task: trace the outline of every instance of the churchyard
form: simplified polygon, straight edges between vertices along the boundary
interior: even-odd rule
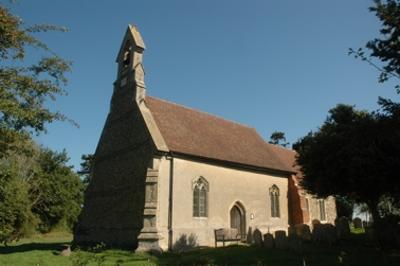
[[[21,240],[6,247],[0,246],[0,265],[119,265],[283,265],[327,265],[400,265],[400,249],[382,248],[366,234],[363,227],[355,228],[353,224],[349,227],[342,221],[337,222],[337,226],[316,224],[312,233],[306,225],[299,226],[292,230],[290,236],[286,237],[283,231],[272,234],[266,234],[260,239],[256,229],[248,238],[253,244],[228,245],[224,247],[212,248],[193,247],[185,248],[172,252],[166,252],[162,254],[136,253],[128,250],[112,249],[99,245],[88,250],[75,249],[67,256],[62,256],[62,250],[71,243],[72,235],[59,232],[35,236]]]

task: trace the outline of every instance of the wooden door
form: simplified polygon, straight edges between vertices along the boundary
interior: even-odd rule
[[[237,229],[239,234],[243,237],[245,234],[245,222],[244,211],[239,208],[237,205],[233,206],[230,212],[230,213],[231,228],[233,228]]]

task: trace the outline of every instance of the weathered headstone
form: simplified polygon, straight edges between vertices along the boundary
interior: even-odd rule
[[[335,226],[331,224],[324,224],[323,227],[324,240],[325,240],[327,244],[331,245],[335,243],[337,240],[337,230]]]
[[[315,225],[318,225],[322,223],[317,219],[313,219],[315,220],[312,220],[312,227],[314,228]]]
[[[247,235],[246,241],[248,244],[252,244],[253,242],[253,234],[252,227],[249,227]]]
[[[348,218],[343,216],[344,217],[337,218],[335,221],[337,231],[337,235],[339,239],[345,239],[349,237],[350,235],[350,228]]]
[[[289,229],[289,236],[292,235],[294,235],[302,240],[308,241],[311,240],[311,233],[310,228],[308,225],[304,224],[296,224],[298,225],[291,226]]]
[[[268,233],[266,234],[264,234],[264,247],[267,248],[273,248],[274,246],[274,238],[272,234]]]
[[[288,247],[288,239],[286,235],[286,231],[280,230],[276,231],[275,232],[275,247],[279,249],[287,249]]]
[[[260,230],[259,229],[255,229],[253,233],[253,241],[256,246],[261,247],[263,244],[262,234]]]
[[[362,228],[362,220],[359,218],[357,217],[353,219],[353,225],[355,229]]]
[[[322,242],[323,240],[323,228],[322,230],[323,225],[319,223],[314,223],[314,220],[313,222],[312,239],[315,242]]]
[[[302,242],[301,238],[294,234],[290,234],[288,238],[288,243],[289,249],[295,252],[301,252],[302,250]]]
[[[313,241],[320,243],[325,243],[329,245],[330,245],[336,242],[337,238],[337,234],[335,226],[331,224],[315,224],[313,230]]]

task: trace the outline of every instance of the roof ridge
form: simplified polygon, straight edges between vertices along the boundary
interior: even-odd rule
[[[171,104],[190,110],[205,114],[209,116],[214,117],[218,119],[224,120],[224,121],[236,124],[240,126],[248,128],[257,132],[258,136],[259,134],[255,128],[238,122],[233,120],[227,119],[217,115],[201,110],[189,107],[182,104],[180,104],[163,99],[157,97],[151,96],[145,96],[148,97],[161,101]]]
[[[270,145],[271,145],[275,148],[288,151],[295,153],[297,152],[293,149],[289,149],[291,148],[284,147],[278,144],[272,144],[274,143],[265,142]]]

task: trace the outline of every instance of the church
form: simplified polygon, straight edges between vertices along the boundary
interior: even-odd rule
[[[84,206],[74,233],[74,242],[79,245],[101,243],[112,246],[122,246],[144,251],[149,250],[170,250],[182,236],[194,236],[199,246],[214,246],[214,229],[235,228],[245,240],[249,232],[257,229],[264,233],[280,230],[288,231],[289,226],[299,224],[311,224],[314,219],[326,223],[333,223],[336,217],[336,207],[334,198],[317,199],[306,193],[300,186],[301,174],[295,164],[295,152],[291,150],[265,142],[255,129],[197,110],[147,95],[144,79],[143,54],[146,47],[137,27],[129,25],[116,60],[118,69],[109,111],[96,151],[92,171],[92,179],[85,193]]]

